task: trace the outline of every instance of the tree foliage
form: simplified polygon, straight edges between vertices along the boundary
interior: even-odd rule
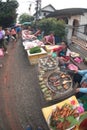
[[[19,23],[30,22],[34,20],[34,17],[29,15],[30,14],[24,13],[21,15],[20,15],[19,19]]]
[[[16,10],[18,6],[18,2],[15,0],[8,0],[5,2],[1,2],[0,0],[0,25],[4,27],[7,27],[11,25],[16,22],[17,15]]]
[[[65,37],[65,22],[62,20],[58,20],[55,18],[47,18],[49,19],[45,18],[37,22],[37,26],[40,28],[42,29],[40,30],[44,30],[46,36],[47,35],[50,33],[50,31],[54,32],[54,34],[62,39]]]

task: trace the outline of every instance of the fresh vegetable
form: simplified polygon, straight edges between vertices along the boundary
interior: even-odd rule
[[[31,53],[29,54],[40,53],[41,52],[41,48],[37,46],[38,47],[35,47],[31,48],[29,52]]]

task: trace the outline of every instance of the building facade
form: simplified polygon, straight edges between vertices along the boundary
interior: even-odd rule
[[[47,17],[56,17],[58,19],[62,19],[64,20],[66,24],[67,36],[67,40],[70,41],[73,36],[74,36],[81,39],[86,40],[87,40],[87,9],[83,8],[71,8],[67,9],[57,10],[56,11],[48,15]]]
[[[38,13],[38,19],[41,19],[54,12],[55,11],[57,10],[50,4],[42,8],[41,9],[40,13],[38,12],[36,13],[34,15],[35,20],[36,18],[37,13]]]

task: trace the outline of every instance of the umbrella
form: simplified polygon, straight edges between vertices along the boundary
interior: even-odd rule
[[[31,25],[31,22],[25,22],[23,23],[21,24],[23,25]]]

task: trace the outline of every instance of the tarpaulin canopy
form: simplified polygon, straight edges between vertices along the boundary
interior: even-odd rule
[[[25,22],[23,23],[21,24],[23,25],[31,25],[31,22]]]

